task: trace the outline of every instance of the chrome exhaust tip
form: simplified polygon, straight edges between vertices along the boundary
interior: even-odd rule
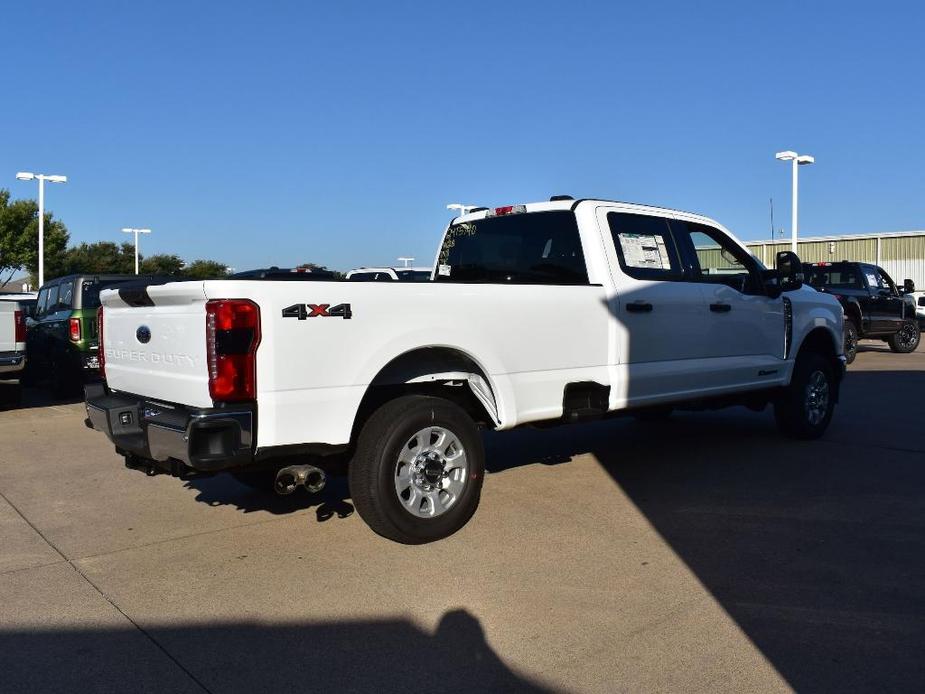
[[[294,465],[285,467],[278,471],[275,479],[274,488],[279,495],[288,495],[293,493],[298,486],[304,486],[309,492],[314,493],[321,491],[326,483],[326,476],[323,470],[311,465]]]

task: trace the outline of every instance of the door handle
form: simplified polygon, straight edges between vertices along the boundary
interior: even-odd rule
[[[641,302],[634,302],[626,305],[626,309],[628,312],[639,313],[647,313],[653,311],[653,306],[651,303]]]
[[[722,313],[731,311],[731,305],[724,303],[711,303],[710,306],[710,311]]]

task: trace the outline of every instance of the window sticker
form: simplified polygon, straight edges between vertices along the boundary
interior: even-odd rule
[[[670,270],[671,266],[669,255],[665,244],[664,237],[657,235],[651,235],[627,233],[621,233],[619,236],[621,247],[626,265],[632,268],[647,269]]]
[[[451,276],[451,266],[446,264],[440,264],[438,267],[438,274],[442,276]]]
[[[880,287],[876,273],[866,273],[866,277],[868,282],[871,287]]]

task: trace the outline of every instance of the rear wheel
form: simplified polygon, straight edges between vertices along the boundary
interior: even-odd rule
[[[844,350],[847,364],[851,364],[855,360],[857,352],[859,336],[857,325],[852,319],[846,319],[844,326]]]
[[[472,418],[457,404],[439,398],[415,395],[402,397],[385,404],[372,414],[358,437],[356,452],[348,470],[351,495],[357,511],[373,531],[386,538],[405,544],[420,544],[441,539],[453,534],[468,522],[478,506],[484,470],[484,453],[480,435]]]
[[[908,320],[902,326],[899,331],[889,337],[887,341],[892,351],[898,353],[909,353],[914,351],[918,348],[921,336],[917,322],[913,320]]]
[[[775,403],[775,417],[781,432],[794,438],[809,440],[820,437],[829,425],[834,410],[836,387],[834,371],[831,362],[820,354],[813,352],[801,354],[796,363],[791,382]]]

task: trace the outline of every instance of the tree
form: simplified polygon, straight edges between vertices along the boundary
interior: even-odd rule
[[[16,200],[11,203],[9,190],[0,190],[0,281],[8,281],[19,268],[26,268],[33,276],[37,274],[38,264],[38,207],[35,201],[27,199]],[[63,223],[54,219],[52,213],[44,212],[44,242],[46,273],[50,278],[59,273],[69,238],[68,230]]]
[[[159,254],[142,258],[140,265],[140,273],[148,275],[175,276],[179,276],[183,275],[184,265],[184,261],[178,256],[174,254]]]
[[[228,268],[226,265],[216,261],[200,259],[188,264],[184,269],[184,275],[191,279],[219,279],[228,275]]]
[[[68,274],[83,273],[125,273],[129,274],[134,272],[134,248],[132,244],[126,242],[119,244],[108,241],[90,243],[82,243],[66,250],[59,272],[50,277]]]

